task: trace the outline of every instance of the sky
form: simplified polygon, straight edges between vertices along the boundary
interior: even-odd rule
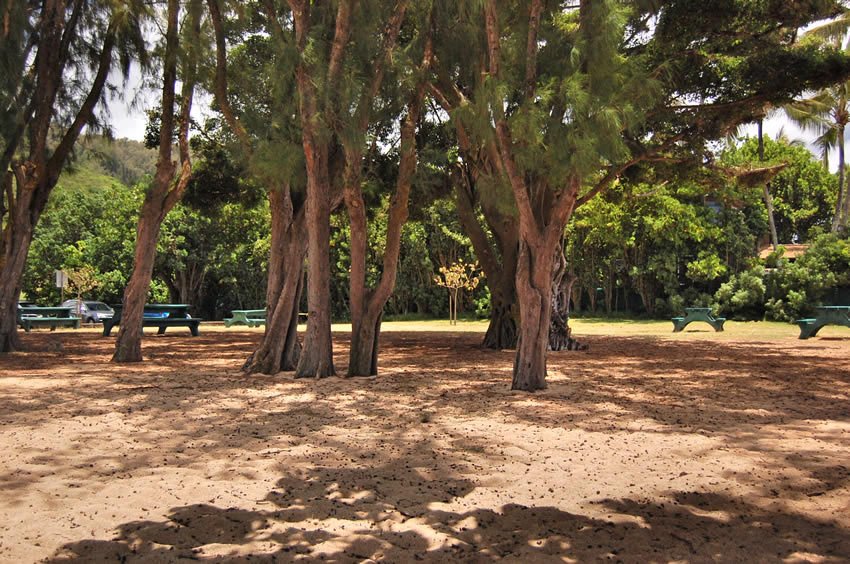
[[[112,128],[112,134],[116,139],[123,138],[139,141],[143,140],[147,123],[147,111],[151,109],[158,103],[161,96],[159,91],[148,87],[143,89],[143,81],[137,65],[133,65],[127,82],[121,86],[122,93],[120,97],[108,101],[109,122]],[[205,93],[196,91],[193,101],[192,117],[201,124],[210,113],[211,96]],[[112,76],[113,83],[120,84],[122,79]],[[176,86],[178,93],[181,85],[179,81]]]

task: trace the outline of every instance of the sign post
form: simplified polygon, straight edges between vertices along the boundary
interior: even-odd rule
[[[61,270],[54,270],[55,278],[55,284],[57,288],[60,288],[60,303],[64,301],[64,290],[68,283],[68,277],[67,273]]]

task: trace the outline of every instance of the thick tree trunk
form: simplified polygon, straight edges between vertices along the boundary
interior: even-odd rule
[[[551,315],[548,347],[550,351],[579,350],[586,349],[586,345],[582,345],[571,337],[571,330],[569,326],[570,310],[570,300],[573,285],[577,277],[569,271],[566,259],[563,254],[563,250],[559,248],[556,252],[552,285],[552,292]]]
[[[538,245],[538,249],[532,249],[527,242],[523,241],[520,246],[517,274],[517,292],[520,308],[520,325],[511,390],[533,391],[545,389],[547,368],[546,361],[549,339],[551,308],[551,285],[554,257],[553,251],[546,252],[545,245]]]
[[[350,377],[363,376],[377,376],[377,362],[378,358],[380,330],[382,315],[380,309],[377,315],[368,312],[359,318],[357,325],[352,325],[351,344],[348,373]]]
[[[112,361],[117,362],[142,362],[141,343],[144,306],[146,302],[151,282],[156,254],[156,248],[162,220],[154,202],[146,197],[137,229],[137,236],[134,259],[134,268],[125,290],[122,303],[121,322]]]
[[[314,155],[312,161],[308,156],[308,181],[306,207],[308,257],[307,280],[308,320],[304,342],[295,375],[300,378],[307,377],[321,378],[335,375],[332,346],[330,304],[330,212],[328,168],[326,155]]]
[[[7,232],[3,234],[5,238],[4,251],[0,268],[0,353],[11,352],[21,349],[21,342],[17,330],[17,306],[21,290],[21,283],[28,253],[33,237],[33,226],[29,220],[29,214],[24,213],[10,219],[11,225],[7,226]]]
[[[488,327],[482,345],[485,348],[497,350],[512,349],[516,347],[518,332],[516,320],[516,297],[514,276],[512,272],[510,279],[507,283],[501,279],[492,280],[489,276],[487,278],[491,294],[491,309]],[[507,275],[498,277],[503,278]]]
[[[515,218],[505,213],[503,203],[498,202],[480,201],[481,209],[496,244],[494,249],[475,212],[475,177],[482,173],[465,172],[455,183],[455,191],[458,216],[473,246],[474,251],[485,274],[486,282],[491,294],[491,308],[488,328],[481,347],[496,350],[512,349],[516,347],[517,337],[517,317],[515,283],[518,241],[518,229]],[[475,158],[466,152],[463,157],[470,162],[474,162]]]
[[[297,336],[298,311],[303,283],[303,266],[306,253],[306,246],[303,236],[306,218],[302,207],[293,216],[289,190],[273,192],[269,194],[272,212],[272,243],[267,298],[268,308],[265,334],[259,346],[245,363],[244,370],[249,373],[275,374],[281,371],[290,371],[296,369],[301,351]]]

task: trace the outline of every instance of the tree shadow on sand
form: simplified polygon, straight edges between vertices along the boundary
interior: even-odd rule
[[[738,499],[715,494],[675,492],[668,503],[612,498],[596,503],[596,516],[576,514],[555,507],[509,504],[496,511],[490,509],[450,510],[441,508],[472,493],[472,483],[445,475],[425,478],[415,472],[387,464],[376,468],[341,469],[322,467],[283,477],[262,503],[269,509],[224,508],[206,504],[195,504],[174,508],[163,521],[136,521],[119,524],[113,540],[88,539],[64,545],[47,562],[174,562],[196,560],[219,562],[262,562],[325,561],[342,563],[367,561],[486,562],[505,559],[516,562],[563,562],[565,558],[581,561],[731,561],[776,562],[812,559],[839,561],[850,553],[850,532],[832,523],[820,521],[778,508],[766,509]]]

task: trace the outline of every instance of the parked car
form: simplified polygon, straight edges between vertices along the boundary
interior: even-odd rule
[[[114,310],[105,303],[97,301],[88,301],[75,299],[71,299],[63,302],[60,307],[72,307],[72,313],[80,317],[86,323],[93,323],[102,322],[103,319],[111,319],[114,315]]]

